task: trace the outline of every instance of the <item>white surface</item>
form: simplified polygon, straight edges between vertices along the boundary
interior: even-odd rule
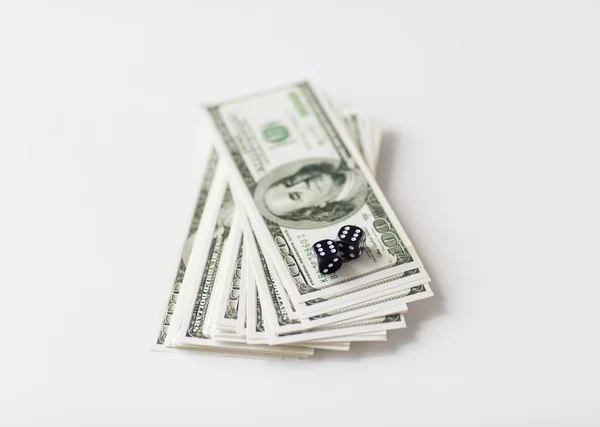
[[[599,185],[600,13],[596,2],[327,2],[207,2],[53,2],[6,2],[0,2],[0,73],[1,291],[3,331],[0,376],[0,425],[5,426],[198,426],[235,425],[288,426],[336,425],[475,426],[587,426],[600,425],[598,325]],[[200,101],[218,100],[306,77],[312,78],[340,102],[382,116],[386,137],[379,179],[431,273],[436,298],[410,305],[407,330],[392,333],[389,342],[354,345],[350,354],[323,353],[311,360],[281,363],[149,352],[148,347],[161,297],[171,282],[197,188],[204,147],[197,137],[197,106]]]

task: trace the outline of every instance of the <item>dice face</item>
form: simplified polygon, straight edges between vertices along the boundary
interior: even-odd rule
[[[338,270],[342,265],[342,258],[338,247],[336,243],[333,239],[326,239],[316,242],[312,247],[313,253],[317,261],[318,270],[324,274],[329,274]]]
[[[339,230],[337,237],[337,241],[338,247],[345,261],[350,261],[357,258],[362,255],[363,252],[366,245],[366,237],[364,232],[361,228],[351,225],[346,225]]]

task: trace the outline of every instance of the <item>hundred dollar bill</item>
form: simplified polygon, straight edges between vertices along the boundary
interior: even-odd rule
[[[215,267],[216,275],[213,279],[214,280],[211,300],[208,307],[206,318],[202,327],[202,334],[206,336],[212,336],[213,333],[218,331],[217,324],[222,306],[222,301],[226,299],[231,292],[231,284],[236,280],[231,276],[235,276],[236,272],[237,256],[239,256],[240,245],[242,238],[242,231],[238,224],[235,215],[229,231],[226,243],[223,247],[219,255],[214,257],[218,261]],[[233,333],[233,328],[230,328],[226,331]],[[231,194],[227,194],[231,199]]]
[[[248,252],[248,248],[243,249],[241,243],[238,255],[238,259],[236,263],[235,270],[232,274],[233,278],[229,292],[221,303],[218,319],[217,328],[223,331],[230,331],[232,322],[235,318],[236,336],[245,337],[246,321],[246,297],[245,299],[246,288],[245,284],[247,280],[254,280],[252,275],[253,271],[248,271],[248,257],[246,257],[246,263],[242,264],[242,256],[244,251]],[[364,141],[362,137],[357,138],[353,140],[360,152],[364,153],[363,145],[366,144],[371,150],[378,151],[381,141],[377,134],[372,134],[373,140],[369,141]],[[330,97],[323,91],[324,98],[328,102],[331,109],[337,112],[339,117],[343,122],[344,112],[335,106]],[[241,265],[245,266],[246,275],[245,280],[241,280]],[[373,163],[368,166],[374,171],[377,163]],[[350,132],[349,128],[345,129]]]
[[[329,295],[373,281],[384,279],[422,266],[420,259],[356,149],[340,129],[338,121],[308,83],[299,83],[217,105],[208,109],[217,148],[230,173],[230,181],[242,198],[248,216],[264,251],[271,258],[292,301],[298,303]],[[318,272],[309,246],[324,235],[335,235],[341,226],[348,223],[355,224],[366,230],[368,247],[362,257],[348,264],[337,274],[323,275]]]
[[[238,317],[236,323],[236,335],[246,338],[247,328],[247,299],[246,295],[248,286],[246,285],[250,280],[254,280],[254,275],[250,261],[247,256],[243,260],[243,267],[241,276],[242,280],[240,284],[241,289],[240,290],[238,309]],[[248,253],[248,243],[246,239],[243,246],[243,252]]]
[[[209,338],[206,333],[205,322],[209,317],[211,305],[217,291],[216,285],[222,265],[222,256],[228,246],[231,233],[235,207],[230,189],[226,187],[218,212],[212,233],[203,237],[204,241],[198,243],[209,248],[204,264],[200,266],[202,274],[200,279],[194,288],[198,290],[192,293],[194,297],[187,306],[183,316],[183,322],[179,335],[179,342],[185,342],[191,338],[199,340]]]
[[[261,304],[256,288],[255,282],[253,281],[247,283],[246,297],[247,299],[247,320],[248,326],[246,339],[249,344],[254,343],[266,343],[266,334],[264,321]]]
[[[240,243],[235,263],[224,266],[230,270],[226,274],[224,280],[230,284],[229,291],[223,293],[219,305],[219,310],[215,327],[213,334],[220,333],[219,339],[239,340],[235,337],[244,337],[245,311],[245,298],[241,297],[245,294],[245,280],[242,280],[242,271],[245,271],[245,276],[252,276],[250,271],[243,269],[244,264],[242,260],[244,251],[248,251],[248,248],[243,249],[243,243]],[[379,147],[381,140],[374,134],[360,127],[365,125],[368,121],[360,116],[356,113],[351,113],[356,127],[352,129],[352,133],[356,131],[356,136],[351,140],[358,146],[360,153],[364,155],[365,147],[370,151],[375,152]],[[325,95],[328,102],[333,111],[337,112],[339,117],[343,118],[344,114],[340,109],[336,108],[329,97]],[[376,162],[371,162],[368,166],[374,172],[376,167]],[[286,308],[289,313],[294,313],[290,306]],[[241,307],[244,313],[239,313]],[[235,330],[235,335],[230,334]]]
[[[426,297],[431,295],[423,285],[410,288],[392,295],[380,292],[362,301],[354,302],[349,307],[333,309],[329,308],[325,312],[305,318],[294,316],[293,306],[288,299],[286,290],[277,286],[276,272],[272,268],[269,262],[263,254],[257,242],[254,248],[263,268],[264,276],[259,278],[258,283],[264,287],[262,295],[269,295],[262,299],[261,309],[266,309],[266,317],[274,320],[270,327],[275,334],[311,329],[353,318],[362,319],[368,318],[370,313],[378,311],[380,315],[382,310],[386,310],[384,314],[398,313],[406,310],[406,302]],[[369,149],[373,150],[377,143],[368,145]],[[370,286],[374,287],[379,284],[373,282]],[[350,293],[346,290],[345,294]],[[256,274],[261,276],[260,272]]]
[[[219,330],[235,333],[240,309],[241,301],[242,275],[244,263],[243,262],[243,237],[237,249],[234,263],[229,267],[223,277],[224,282],[229,284],[227,292],[223,292],[219,302],[217,318],[215,326]]]
[[[160,324],[155,343],[156,346],[163,347],[167,336],[178,299],[181,286],[187,267],[193,241],[206,206],[206,201],[215,175],[218,159],[216,151],[211,147],[204,170],[199,193],[184,245],[182,251],[175,279],[169,293],[165,309],[160,318]]]
[[[181,329],[185,329],[187,325],[183,325],[185,312],[190,310],[190,302],[196,300],[196,293],[200,282],[206,275],[211,283],[217,272],[215,258],[219,259],[226,239],[229,233],[229,224],[232,219],[232,213],[225,214],[229,209],[228,204],[222,205],[228,191],[224,172],[217,158],[216,171],[207,196],[206,205],[210,207],[205,210],[191,245],[191,249],[187,264],[194,267],[186,269],[181,281],[178,301],[171,319],[171,324],[165,340],[165,345],[172,346],[177,342],[177,338]],[[201,305],[203,318],[207,313],[207,306],[204,300]],[[224,218],[219,222],[219,214]],[[213,262],[206,267],[208,260]],[[221,227],[215,227],[216,223]],[[215,210],[215,206],[220,207]]]

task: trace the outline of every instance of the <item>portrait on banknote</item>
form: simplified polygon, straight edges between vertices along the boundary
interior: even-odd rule
[[[350,168],[338,159],[322,158],[300,160],[284,164],[267,173],[258,183],[254,195],[258,209],[264,217],[283,226],[294,228],[316,228],[328,226],[353,214],[364,204],[367,194],[368,186],[360,170]]]

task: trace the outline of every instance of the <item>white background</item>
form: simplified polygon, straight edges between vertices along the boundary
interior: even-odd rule
[[[174,1],[34,2],[0,1],[0,259],[2,343],[0,354],[0,426],[311,426],[315,425],[494,426],[599,426],[599,281],[597,276],[599,228],[600,9],[597,2],[299,1]],[[381,117],[386,133],[378,179],[429,269],[436,298],[411,304],[407,329],[391,333],[388,343],[353,345],[349,354],[323,353],[307,361],[272,362],[149,352],[162,297],[171,283],[196,194],[206,147],[199,138],[198,105],[309,77],[341,103]]]

